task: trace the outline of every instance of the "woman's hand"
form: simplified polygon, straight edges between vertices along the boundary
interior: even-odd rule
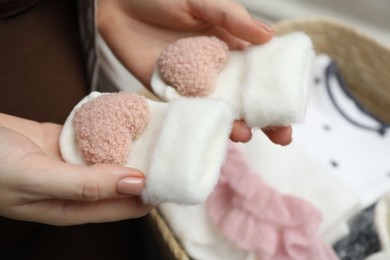
[[[214,35],[227,42],[231,49],[242,49],[250,43],[258,44],[263,43],[271,39],[274,31],[267,25],[252,18],[243,6],[231,0],[99,0],[97,16],[98,29],[116,56],[145,86],[149,87],[152,72],[159,54],[167,45],[181,38],[193,35]]]
[[[242,49],[251,44],[259,44],[264,43],[271,39],[274,33],[271,27],[261,21],[253,19],[242,5],[232,0],[100,0],[97,15],[97,22],[99,31],[116,56],[126,68],[146,86],[150,89],[150,80],[158,55],[167,45],[181,38],[196,35],[215,35],[228,43],[230,49]],[[291,141],[291,126],[268,129],[263,130],[271,140],[277,144],[288,145]],[[250,140],[252,135],[251,129],[242,121],[236,121],[230,138],[234,141],[246,142]]]
[[[144,178],[143,174],[133,169],[110,165],[78,166],[65,163],[61,157],[58,145],[61,126],[47,123],[40,124],[36,122],[0,114],[0,215],[15,219],[57,225],[70,225],[88,223],[113,221],[143,216],[151,210],[151,206],[145,205],[141,202],[138,196],[144,186]]]
[[[263,128],[262,130],[270,140],[276,144],[282,145],[284,146],[290,144],[292,141],[292,126],[281,126],[279,127],[273,127]],[[249,142],[252,137],[252,130],[243,120],[234,121],[233,130],[231,134],[230,139],[235,142]]]

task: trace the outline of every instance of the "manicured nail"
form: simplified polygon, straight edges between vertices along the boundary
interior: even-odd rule
[[[262,27],[262,29],[263,29],[268,32],[274,32],[274,30],[271,25],[268,24],[262,21],[254,19],[255,23]]]
[[[144,178],[134,177],[127,177],[125,178],[120,180],[117,184],[117,189],[118,193],[129,195],[139,195],[143,189],[145,184],[145,180]]]

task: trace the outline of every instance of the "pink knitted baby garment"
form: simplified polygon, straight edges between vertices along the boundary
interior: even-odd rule
[[[207,203],[207,210],[212,222],[220,229],[225,236],[241,249],[256,253],[257,259],[290,260],[323,260],[338,259],[331,248],[317,237],[317,230],[321,220],[321,213],[309,203],[297,197],[281,194],[262,180],[260,176],[252,171],[247,164],[241,150],[231,143],[219,182]]]

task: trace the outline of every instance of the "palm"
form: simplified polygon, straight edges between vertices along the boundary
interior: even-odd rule
[[[47,156],[55,160],[62,161],[58,144],[61,127],[60,125],[48,123],[41,124],[33,121],[25,120],[21,120],[10,117],[9,120],[11,123],[9,127],[0,129],[1,134],[0,135],[2,146],[1,153],[5,156],[0,156],[0,158],[6,158],[5,155],[14,155],[16,159],[29,157],[31,155],[37,156],[35,155]]]
[[[2,166],[0,173],[1,192],[4,200],[0,205],[10,209],[11,207],[10,216],[12,217],[13,212],[18,212],[31,202],[30,195],[33,195],[35,189],[38,188],[40,180],[49,161],[61,161],[58,145],[58,135],[61,128],[57,125],[51,124],[39,124],[35,122],[24,120],[20,120],[10,126],[15,128],[15,130],[8,128],[0,127],[0,142],[2,145],[0,151],[0,163]],[[0,212],[6,209],[0,208]],[[11,199],[4,199],[10,196]]]

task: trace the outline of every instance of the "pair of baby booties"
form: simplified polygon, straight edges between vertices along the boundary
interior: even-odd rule
[[[109,163],[132,167],[144,172],[146,179],[146,185],[142,193],[142,198],[145,203],[156,205],[163,202],[174,202],[180,204],[198,204],[204,202],[212,192],[219,179],[220,169],[224,161],[228,146],[233,120],[243,119],[252,127],[258,128],[288,125],[303,121],[308,95],[308,88],[314,52],[310,38],[300,31],[280,37],[276,37],[266,44],[252,46],[243,51],[229,51],[226,43],[215,37],[200,36],[182,39],[167,46],[161,53],[152,77],[151,86],[156,95],[167,103],[152,101],[134,93],[106,93],[92,92],[77,104],[66,121],[60,139],[60,148],[64,160],[69,163],[85,165],[100,163]]]

